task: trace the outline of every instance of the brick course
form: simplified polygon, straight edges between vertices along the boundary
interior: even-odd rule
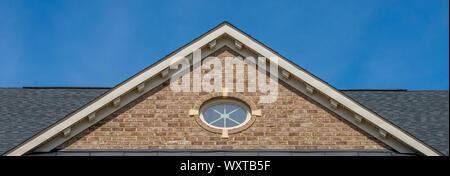
[[[321,106],[286,84],[279,82],[279,95],[277,101],[272,104],[257,104],[261,92],[234,92],[233,94],[246,97],[246,101],[251,101],[257,108],[262,110],[262,116],[257,118],[251,127],[243,131],[229,135],[229,139],[221,139],[221,134],[209,132],[196,123],[197,116],[189,116],[188,112],[198,101],[211,94],[203,92],[198,93],[190,92],[172,92],[168,83],[163,84],[112,114],[58,147],[68,149],[289,149],[312,150],[318,149],[335,150],[355,149],[360,150],[387,149],[388,147],[331,112]],[[237,55],[230,50],[222,50],[216,54],[221,59],[227,56]]]

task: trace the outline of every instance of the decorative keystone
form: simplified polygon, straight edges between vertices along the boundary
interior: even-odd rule
[[[252,111],[252,115],[260,117],[261,115],[262,117],[262,113],[261,109],[257,109],[259,110]]]
[[[222,88],[222,95],[223,97],[227,97],[228,95],[228,89],[226,88]]]
[[[198,110],[194,109],[190,109],[189,112],[189,116],[194,116],[199,114]]]
[[[228,133],[228,129],[224,129],[222,130],[222,134],[221,138],[226,139],[230,138],[229,137]]]

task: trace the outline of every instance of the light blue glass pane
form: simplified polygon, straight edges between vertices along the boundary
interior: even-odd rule
[[[209,125],[213,125],[214,126],[223,128],[224,126],[224,120],[222,119],[220,120],[215,122]]]
[[[246,117],[246,111],[239,107],[234,105],[229,105],[227,104],[226,106],[228,115],[229,115],[227,120],[226,123],[227,127],[233,127],[237,126],[241,124],[245,121]]]
[[[221,116],[220,114],[216,112],[217,111],[223,114],[224,105],[216,105],[209,108],[204,112],[203,116],[205,121],[209,124],[214,121],[220,118]],[[215,109],[216,111],[214,111]],[[222,126],[223,128],[223,125]]]
[[[241,124],[245,121],[246,117],[246,111],[241,108],[238,106],[233,105],[229,104],[220,104],[212,106],[204,111],[203,116],[204,120],[209,124],[216,127],[227,128],[229,128],[237,126]]]

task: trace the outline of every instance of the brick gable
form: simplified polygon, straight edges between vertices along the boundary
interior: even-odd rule
[[[246,101],[250,101],[262,110],[262,116],[257,118],[251,127],[238,133],[230,134],[228,139],[222,139],[220,134],[209,132],[196,123],[196,116],[189,116],[188,112],[198,101],[212,95],[205,92],[196,93],[192,92],[172,92],[168,82],[147,93],[58,147],[66,149],[288,149],[311,150],[320,149],[335,150],[355,149],[359,150],[388,149],[385,145],[356,127],[346,122],[340,117],[322,107],[288,85],[280,81],[278,87],[279,93],[277,101],[271,104],[257,104],[261,92],[236,92],[232,93],[246,98]],[[224,57],[237,55],[233,52],[226,49],[217,51],[216,56],[223,60]]]

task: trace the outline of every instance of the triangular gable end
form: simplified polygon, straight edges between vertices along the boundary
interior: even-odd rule
[[[402,153],[410,153],[414,152],[433,157],[441,154],[419,140],[353,100],[330,85],[304,70],[227,22],[223,22],[216,27],[147,68],[116,86],[110,90],[78,110],[70,114],[61,120],[6,153],[7,156],[19,156],[34,151],[48,152],[55,148],[66,141],[137,98],[161,84],[170,79],[170,71],[168,67],[179,59],[189,55],[196,49],[215,44],[214,40],[225,34],[235,40],[235,47],[241,48],[245,47],[269,59],[277,57],[280,68],[280,79],[296,89],[361,129],[396,150]]]

